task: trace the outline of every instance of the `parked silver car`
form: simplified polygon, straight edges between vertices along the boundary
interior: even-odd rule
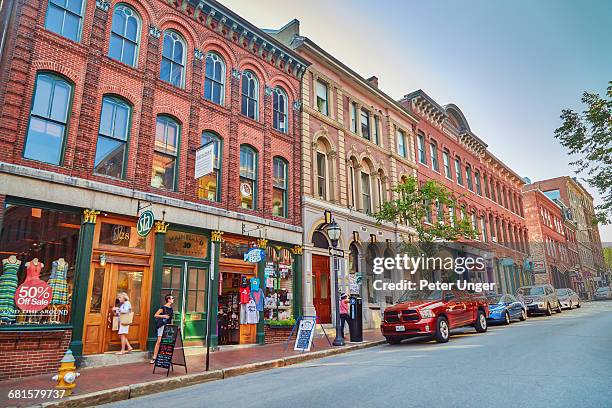
[[[595,291],[594,298],[596,300],[607,300],[612,299],[612,289],[609,287],[600,287]]]
[[[556,290],[557,295],[560,303],[561,303],[562,308],[571,309],[575,308],[573,307],[580,308],[581,306],[580,299],[577,293],[572,290],[573,289],[567,288],[562,288]]]
[[[517,297],[523,301],[527,307],[528,314],[539,313],[543,313],[550,317],[551,313],[554,308],[558,314],[562,312],[562,307],[555,290],[551,284],[542,284],[540,285],[526,286],[522,287],[517,290]]]

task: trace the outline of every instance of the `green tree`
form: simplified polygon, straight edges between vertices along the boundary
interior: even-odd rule
[[[428,247],[439,241],[456,241],[461,238],[474,239],[478,237],[478,231],[473,229],[465,208],[461,207],[456,196],[442,184],[434,180],[429,180],[420,185],[416,177],[409,177],[402,183],[393,188],[398,198],[383,204],[379,212],[374,215],[378,222],[405,222],[414,229],[416,236],[411,235],[408,239],[410,244],[418,242],[419,246],[429,254]],[[454,214],[444,213],[444,222],[424,222],[433,215],[438,205],[448,208],[459,209],[465,214],[460,220]]]
[[[576,173],[585,176],[585,180],[601,194],[603,199],[603,204],[597,206],[597,214],[595,222],[607,224],[612,222],[612,80],[607,89],[607,96],[603,97],[595,93],[584,92],[581,100],[586,109],[581,113],[568,109],[562,110],[561,118],[564,123],[555,132],[555,137],[560,140],[561,144],[568,149],[569,154],[578,156],[577,160],[571,163],[576,167]]]

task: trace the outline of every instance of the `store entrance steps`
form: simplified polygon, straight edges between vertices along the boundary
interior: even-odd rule
[[[116,352],[111,352],[102,354],[88,355],[81,357],[79,368],[87,368],[100,367],[143,362],[147,360],[148,353],[143,351],[134,351],[130,353],[121,355],[114,354]]]

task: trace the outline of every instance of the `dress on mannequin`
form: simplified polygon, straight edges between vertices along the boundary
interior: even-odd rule
[[[3,273],[0,277],[0,324],[14,324],[16,320],[16,314],[14,298],[18,283],[18,275],[17,275],[21,262],[12,256],[7,259],[3,260]]]
[[[35,259],[31,261],[26,263],[26,276],[25,281],[36,281],[40,280],[40,273],[45,264],[39,263],[36,257]]]
[[[51,305],[66,305],[68,302],[68,297],[67,276],[68,264],[61,258],[52,262],[52,270],[50,278],[48,282],[52,289],[52,294]]]

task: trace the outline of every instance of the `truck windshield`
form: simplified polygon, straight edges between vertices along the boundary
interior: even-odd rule
[[[400,298],[397,302],[403,302],[423,300],[442,300],[442,290],[407,290]]]

